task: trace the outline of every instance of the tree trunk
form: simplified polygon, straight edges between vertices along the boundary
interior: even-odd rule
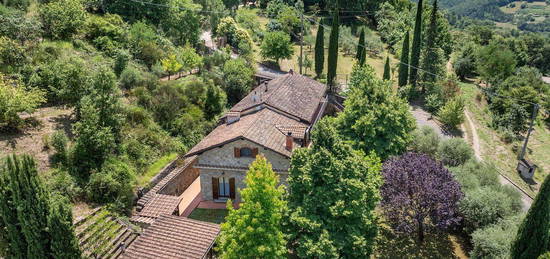
[[[423,222],[420,220],[418,220],[418,235],[419,243],[422,244],[424,240],[424,229]]]

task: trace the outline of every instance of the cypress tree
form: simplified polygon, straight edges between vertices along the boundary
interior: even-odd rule
[[[385,80],[390,80],[391,78],[391,73],[390,60],[388,55],[387,57],[384,69],[383,78]]]
[[[48,217],[48,225],[51,236],[51,256],[54,258],[81,258],[81,253],[79,247],[79,243],[74,233],[73,221],[71,208],[68,199],[62,196],[55,196],[55,199],[51,199],[50,204],[50,209]]]
[[[408,30],[405,34],[405,37],[403,43],[400,62],[399,69],[399,73],[398,84],[399,86],[403,86],[407,84],[409,71],[409,65],[408,67],[409,59],[409,34]]]
[[[361,66],[364,65],[366,59],[365,40],[365,35],[364,28],[361,28],[361,29],[358,46],[357,47],[356,58]]]
[[[334,86],[334,80],[336,76],[337,65],[338,53],[338,49],[339,27],[339,11],[338,5],[334,12],[331,30],[329,45],[328,61],[327,82],[330,87]]]
[[[525,218],[519,228],[511,250],[513,259],[528,258],[536,258],[541,255],[550,250],[550,177],[547,176],[539,191]]]
[[[318,29],[316,37],[315,50],[315,72],[318,78],[319,77],[320,77],[323,71],[324,63],[324,27],[322,21],[321,22]]]
[[[442,70],[438,67],[440,67],[445,64],[441,64],[443,59],[440,56],[441,51],[438,51],[438,47],[435,45],[435,41],[438,36],[437,25],[437,13],[438,9],[437,4],[437,0],[434,0],[430,19],[430,23],[427,29],[426,34],[426,44],[422,67],[426,71],[421,73],[422,77],[422,81],[429,83],[435,82],[437,78],[435,74],[440,74],[437,72]],[[421,88],[424,90],[424,83]]]
[[[17,205],[17,220],[27,244],[26,258],[47,258],[48,256],[50,235],[47,231],[48,195],[39,177],[33,158],[24,154],[20,160],[16,155],[7,159],[7,170],[11,176],[10,187],[12,188],[14,200]]]
[[[2,236],[2,241],[7,243],[5,245],[6,250],[4,255],[0,255],[9,258],[26,258],[27,244],[23,236],[20,223],[18,225],[17,210],[17,202],[23,202],[15,200],[11,185],[11,180],[14,176],[14,172],[8,171],[6,166],[2,165],[0,169],[0,224],[1,228],[0,233]]]
[[[418,71],[417,69],[419,65],[420,55],[421,51],[422,31],[422,13],[423,7],[422,0],[418,1],[417,9],[415,25],[414,31],[413,40],[410,63],[411,66],[410,69],[409,81],[411,85],[416,86],[417,84],[417,79]]]

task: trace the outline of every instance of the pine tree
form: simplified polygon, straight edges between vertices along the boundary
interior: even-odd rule
[[[221,235],[219,238],[219,250],[221,253],[221,258],[227,259],[240,258],[285,258],[287,253],[286,245],[286,241],[283,234],[281,220],[286,204],[282,198],[283,192],[282,186],[278,186],[278,178],[272,169],[271,165],[264,156],[259,155],[256,159],[250,166],[245,178],[246,188],[242,189],[241,192],[243,202],[238,210],[234,210],[230,201],[228,201],[227,206],[229,213],[221,227]]]
[[[398,84],[399,86],[403,86],[407,85],[409,70],[409,65],[408,67],[409,59],[409,32],[407,31],[404,39],[401,54],[400,64],[399,67],[399,73]]]
[[[359,38],[359,42],[357,48],[356,58],[361,66],[365,63],[366,59],[365,39],[365,35],[364,28],[361,28],[361,30]]]
[[[536,258],[541,255],[550,250],[550,177],[546,177],[538,193],[525,218],[520,226],[511,250],[512,256],[513,259],[528,258]]]
[[[338,53],[338,49],[339,27],[339,12],[338,6],[334,11],[329,44],[328,63],[327,82],[330,87],[333,87],[335,83],[334,81],[336,76],[337,65]]]
[[[74,233],[72,213],[69,201],[64,196],[54,196],[56,197],[50,200],[50,209],[48,217],[48,227],[51,234],[51,256],[54,258],[65,258],[69,259],[74,258],[81,258],[81,254],[78,241]]]
[[[4,242],[6,242],[6,254],[0,256],[3,256],[7,258],[26,258],[27,244],[23,236],[20,223],[18,225],[17,210],[17,202],[23,202],[15,200],[11,185],[11,180],[14,176],[14,172],[8,171],[6,166],[2,165],[0,169],[0,226],[3,227],[0,233]]]
[[[418,85],[417,84],[418,69],[420,58],[421,49],[422,35],[422,0],[418,1],[417,9],[415,25],[413,39],[411,55],[410,62],[410,68],[409,83],[414,86]]]
[[[10,175],[10,186],[13,192],[13,196],[17,209],[17,220],[27,244],[26,258],[48,258],[50,236],[47,230],[48,195],[38,174],[33,158],[27,155],[23,155],[20,160],[17,156],[8,157],[7,162],[7,170]]]
[[[383,79],[386,80],[391,80],[391,71],[389,55],[386,60],[385,66],[384,68]]]
[[[316,37],[315,50],[315,72],[318,78],[319,77],[320,77],[323,71],[324,65],[324,26],[322,22],[321,22],[318,29]]]
[[[421,73],[422,81],[428,83],[434,83],[437,79],[437,75],[442,72],[442,67],[444,66],[443,51],[439,49],[436,45],[436,40],[438,36],[437,17],[438,8],[437,5],[437,0],[434,0],[430,19],[430,23],[428,28],[426,32],[426,44],[422,61],[422,66],[423,72]],[[424,84],[422,84],[422,91],[424,91]]]

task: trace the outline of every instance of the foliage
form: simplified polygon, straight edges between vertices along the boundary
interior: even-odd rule
[[[472,42],[466,42],[458,51],[457,57],[453,64],[453,69],[459,78],[463,80],[467,77],[470,77],[476,75],[477,49],[479,46]]]
[[[516,203],[512,200],[515,198],[502,191],[497,188],[487,186],[485,187],[477,188],[467,192],[465,197],[459,204],[461,214],[464,216],[464,228],[466,232],[471,233],[476,230],[496,223],[500,220],[506,217],[518,214],[522,210],[513,205]]]
[[[333,17],[331,25],[331,31],[329,41],[328,54],[327,83],[330,87],[334,86],[336,82],[334,81],[336,76],[338,56],[339,22],[339,14],[338,10],[333,12]]]
[[[384,68],[383,76],[383,80],[391,80],[391,72],[390,61],[389,56],[387,56]]]
[[[127,50],[118,50],[115,54],[115,63],[113,69],[118,78],[121,74],[126,68],[131,58],[132,58],[130,54]]]
[[[184,71],[188,71],[190,72],[194,69],[202,66],[203,62],[203,57],[198,54],[197,54],[195,49],[191,47],[189,43],[188,43],[183,47],[178,49],[178,59],[181,64]]]
[[[361,28],[361,30],[358,43],[357,46],[356,56],[355,58],[357,59],[360,66],[364,65],[364,64],[366,60],[365,38],[365,33],[364,28]]]
[[[60,0],[58,1],[53,1],[41,6],[39,10],[40,17],[44,27],[44,32],[47,37],[54,39],[68,39],[78,32],[79,29],[84,25],[86,18],[86,13],[83,4],[78,0]]]
[[[160,23],[161,28],[167,33],[176,44],[181,45],[188,43],[195,45],[197,43],[199,38],[200,22],[200,17],[196,10],[200,9],[200,5],[194,4],[192,0],[169,0],[170,7],[167,11],[164,7],[166,14],[163,18]]]
[[[25,48],[21,45],[16,42],[16,41],[4,36],[0,36],[0,72],[3,72],[7,73],[16,72],[26,63],[27,59],[25,52],[26,52]]]
[[[550,249],[550,221],[548,220],[550,217],[550,177],[547,176],[540,188],[538,193],[525,218],[518,229],[517,234],[512,246],[512,258],[536,258]]]
[[[205,111],[205,119],[209,120],[213,119],[224,110],[227,102],[227,97],[225,92],[219,87],[213,84],[209,84],[206,95],[204,111]]]
[[[79,246],[79,242],[74,233],[73,219],[71,206],[68,199],[62,196],[52,196],[50,199],[50,210],[47,218],[48,226],[48,230],[51,234],[51,256],[54,258],[81,258],[81,252]]]
[[[467,160],[467,162],[460,166],[451,168],[451,170],[461,185],[462,189],[466,192],[466,196],[473,190],[486,186],[494,188],[500,188],[499,178],[499,174],[495,166],[489,163],[485,162],[479,162],[474,159]]]
[[[488,45],[480,48],[478,52],[477,59],[477,70],[481,77],[490,84],[494,84],[502,81],[512,74],[515,70],[516,62],[514,55],[514,53],[507,48],[495,42],[492,42]]]
[[[277,62],[281,59],[287,59],[291,57],[294,52],[290,38],[285,32],[281,31],[276,31],[274,32],[269,32],[265,34],[263,41],[260,47],[261,49],[261,53],[262,57],[275,59]]]
[[[285,6],[281,9],[280,9],[276,18],[278,23],[281,25],[283,31],[290,35],[295,34],[297,35],[300,32],[301,28],[300,15],[299,11],[295,8],[290,6],[284,5]]]
[[[51,144],[55,151],[55,153],[53,157],[52,155],[52,160],[57,163],[64,165],[68,165],[68,144],[69,140],[66,134],[62,131],[59,130],[54,132],[51,136]]]
[[[464,122],[464,101],[461,97],[457,97],[452,99],[445,104],[441,108],[438,112],[438,117],[441,122],[445,125],[451,128],[455,128],[460,125]]]
[[[380,168],[380,161],[373,152],[366,157],[363,152],[355,150],[339,136],[330,117],[319,121],[312,135],[313,147],[306,149],[299,149],[294,152],[291,161],[288,182],[289,191],[288,200],[289,213],[287,221],[287,232],[290,236],[290,243],[299,258],[368,258],[373,252],[374,242],[377,232],[377,218],[374,211],[379,198],[378,189],[381,185]]]
[[[339,41],[339,46],[345,55],[351,56],[353,51],[357,48],[357,41],[355,36],[353,35],[351,27],[347,26],[340,26],[339,31],[339,36],[338,43]]]
[[[161,62],[163,69],[169,73],[169,76],[177,72],[183,67],[181,63],[179,63],[177,59],[175,54],[171,54],[166,58],[162,59]]]
[[[227,41],[229,45],[240,50],[244,47],[249,48],[253,45],[252,39],[250,37],[247,31],[239,26],[232,17],[226,17],[221,19],[216,30],[216,36],[223,36],[227,37]]]
[[[458,212],[458,203],[463,196],[460,185],[443,165],[424,154],[407,153],[399,157],[395,157],[385,162],[383,167],[384,183],[381,188],[382,199],[381,204],[386,217],[397,231],[408,233],[417,232],[420,243],[424,238],[424,232],[434,229],[444,230],[457,226],[461,219]]]
[[[44,92],[38,89],[26,89],[20,82],[12,80],[1,74],[0,75],[0,128],[4,127],[11,128],[17,128],[22,123],[18,113],[23,112],[32,113],[39,105],[45,101]]]
[[[450,166],[458,166],[463,164],[470,159],[473,155],[473,151],[469,144],[465,142],[462,138],[451,138],[440,142],[437,152],[437,156],[445,165]]]
[[[412,138],[411,133],[415,128],[415,121],[409,111],[407,103],[396,95],[391,89],[390,82],[379,80],[376,76],[372,67],[366,65],[362,67],[355,67],[352,73],[349,86],[348,97],[344,104],[346,108],[338,117],[339,128],[346,139],[353,140],[354,147],[369,152],[374,151],[383,159],[393,155],[401,154],[405,150]]]
[[[128,41],[128,26],[119,15],[113,14],[107,14],[103,16],[89,16],[84,25],[84,33],[87,39],[98,49],[112,55],[116,55],[116,50],[125,47]]]
[[[318,79],[321,75],[323,71],[324,65],[324,52],[325,54],[324,47],[324,26],[319,26],[317,32],[316,36],[315,49],[315,72]]]
[[[5,12],[0,11],[0,35],[19,41],[24,43],[25,42],[37,40],[42,34],[42,25],[40,20],[36,17],[31,17],[27,16],[24,12]]]
[[[72,201],[75,201],[82,197],[83,192],[77,183],[75,178],[67,171],[63,169],[56,169],[52,170],[45,176],[47,189],[54,195],[61,195],[67,198]]]
[[[423,7],[422,5],[423,1],[419,0],[417,6],[416,18],[415,23],[413,38],[411,53],[410,63],[410,67],[409,82],[415,88],[417,84],[418,66],[419,68],[421,50],[422,48],[422,17]]]
[[[414,152],[419,153],[426,154],[433,158],[435,158],[438,146],[439,146],[440,138],[438,134],[436,133],[434,129],[428,126],[422,126],[414,131],[412,141],[410,147]]]
[[[513,216],[501,220],[497,223],[475,231],[472,234],[472,240],[473,248],[470,254],[471,258],[509,258],[510,250],[514,235],[522,218],[518,216]]]
[[[287,255],[286,243],[281,224],[283,213],[286,207],[286,203],[283,199],[283,187],[278,185],[278,177],[272,169],[270,164],[265,157],[259,155],[254,162],[251,163],[249,169],[246,174],[245,181],[246,187],[240,191],[243,201],[238,210],[233,209],[232,202],[228,200],[227,207],[229,213],[221,227],[222,230],[219,239],[219,250],[221,253],[221,258],[241,258],[245,257],[276,258],[283,258]]]
[[[127,209],[131,207],[133,199],[133,186],[135,182],[136,173],[134,169],[122,161],[113,158],[109,158],[104,163],[100,171],[92,174],[86,187],[86,191],[88,198],[92,201],[102,203],[109,203],[116,202],[124,204]]]
[[[375,16],[377,23],[377,30],[380,34],[382,40],[390,46],[390,48],[394,48],[396,44],[400,42],[402,38],[412,27],[412,12],[410,12],[408,7],[401,7],[395,6],[389,2],[384,2],[380,7],[380,9],[376,11]]]
[[[130,49],[133,55],[138,59],[144,62],[144,64],[150,67],[154,64],[162,59],[165,55],[163,49],[166,48],[162,42],[162,38],[157,35],[155,28],[145,23],[140,21],[135,23],[131,25],[129,33],[129,37]]]
[[[151,1],[144,2],[144,4],[137,4],[134,2],[130,2],[123,0],[112,0],[102,4],[103,10],[108,13],[119,14],[131,23],[139,21],[149,21],[154,25],[158,25],[162,21],[169,15],[165,6],[169,6],[174,9],[173,3],[175,3],[170,0],[157,0],[153,2]],[[153,3],[155,4],[148,4]]]
[[[401,87],[407,85],[408,79],[409,70],[409,66],[407,65],[409,61],[409,45],[410,47],[409,38],[409,31],[406,31],[405,35],[401,52],[401,57],[399,67],[398,85]]]
[[[253,76],[255,71],[247,64],[245,60],[239,58],[227,61],[223,67],[223,73],[225,81],[225,91],[227,94],[228,103],[232,105],[236,103],[242,99],[250,90],[250,88],[253,83]]]

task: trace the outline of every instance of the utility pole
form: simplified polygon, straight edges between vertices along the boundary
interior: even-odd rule
[[[533,129],[534,122],[538,113],[539,105],[535,103],[533,109],[530,125],[529,129],[528,130],[527,135],[524,142],[521,153],[519,159],[520,160],[524,159],[525,154],[529,138],[531,133]]]
[[[300,42],[300,56],[299,69],[299,73],[302,74],[302,69],[304,60],[303,59],[303,43],[304,25],[304,14],[302,9],[301,16],[301,25]]]

